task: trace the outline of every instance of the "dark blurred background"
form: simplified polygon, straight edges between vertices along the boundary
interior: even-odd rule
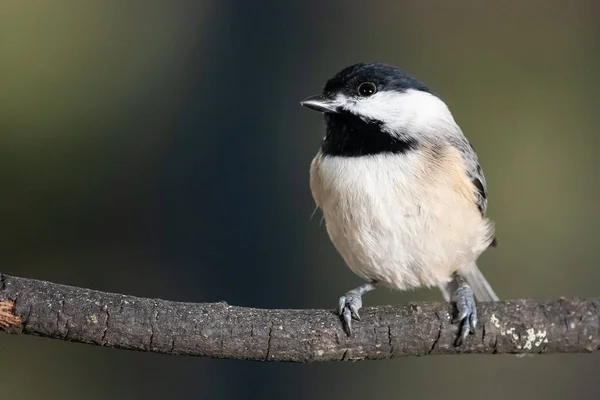
[[[489,216],[496,221],[500,247],[483,255],[479,264],[502,298],[592,297],[600,295],[598,183],[600,32],[600,3],[591,0],[507,2],[436,1],[418,2],[278,1],[86,0],[5,0],[0,3],[0,236],[0,265],[4,273],[141,296],[200,302],[224,300],[237,305],[278,308],[333,308],[339,296],[360,282],[343,264],[316,218],[309,219],[314,207],[308,184],[308,167],[322,136],[322,119],[299,106],[300,99],[320,91],[326,79],[345,66],[360,61],[380,61],[400,65],[441,94],[477,150],[488,179],[490,197]],[[126,399],[393,398],[582,399],[600,398],[599,355],[558,355],[520,358],[509,356],[443,356],[371,362],[296,365],[175,357],[122,351],[37,338],[2,335],[0,339],[2,399]],[[435,289],[402,294],[380,289],[366,297],[366,305],[442,299]]]

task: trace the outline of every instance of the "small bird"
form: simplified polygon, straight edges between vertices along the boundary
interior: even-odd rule
[[[422,83],[397,67],[378,63],[359,63],[346,68],[327,81],[322,94],[306,98],[301,105],[324,114],[326,133],[310,169],[310,187],[314,200],[322,212],[330,239],[351,270],[367,282],[340,297],[338,311],[347,334],[352,336],[352,319],[360,320],[358,311],[362,306],[362,295],[381,285],[400,290],[438,286],[446,300],[456,302],[457,316],[453,321],[460,324],[457,344],[461,344],[477,325],[476,301],[498,301],[497,296],[476,265],[476,260],[484,250],[495,244],[494,225],[485,216],[487,205],[486,181],[475,151],[463,134],[445,103]]]

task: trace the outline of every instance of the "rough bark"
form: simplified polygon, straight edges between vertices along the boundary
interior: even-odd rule
[[[452,306],[445,303],[424,303],[389,306],[368,307],[361,311],[361,320],[353,324],[354,334],[348,338],[333,310],[306,310],[258,309],[233,306],[223,303],[185,303],[115,294],[0,274],[0,329],[10,333],[37,335],[57,339],[132,350],[234,359],[301,362],[383,359],[434,354],[525,354],[591,352],[600,349],[600,300],[563,299],[545,302],[518,300],[479,304],[480,321],[477,331],[460,347],[454,346],[458,328],[451,323]]]

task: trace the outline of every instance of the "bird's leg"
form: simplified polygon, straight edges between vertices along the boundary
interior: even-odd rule
[[[455,272],[453,275],[453,280],[450,285],[451,291],[451,299],[455,302],[457,310],[457,316],[454,318],[453,323],[459,323],[459,336],[457,339],[457,345],[461,345],[467,337],[469,333],[474,333],[477,323],[477,313],[474,295],[471,288],[464,278]]]
[[[349,336],[352,334],[351,323],[352,318],[360,321],[360,317],[358,311],[362,306],[362,295],[375,289],[377,284],[376,280],[365,284],[349,291],[344,295],[340,297],[339,302],[338,312],[342,320],[343,325],[346,332]]]

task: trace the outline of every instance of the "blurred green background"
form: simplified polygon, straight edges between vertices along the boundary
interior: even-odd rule
[[[136,295],[197,302],[225,300],[236,305],[279,308],[333,308],[339,296],[359,283],[336,253],[317,217],[309,220],[314,207],[308,185],[308,167],[322,136],[322,119],[299,106],[300,99],[320,91],[326,79],[345,66],[363,60],[397,64],[424,81],[445,100],[478,152],[489,183],[489,216],[496,221],[500,247],[484,254],[479,264],[501,298],[551,298],[600,296],[598,183],[600,32],[600,3],[593,1],[534,1],[522,2],[426,1],[398,2],[300,1],[66,0],[1,0],[0,5],[0,236],[0,265],[4,273]],[[443,356],[371,362],[293,365],[163,356],[114,350],[31,337],[0,336],[2,399],[128,399],[391,398],[582,399],[600,398],[599,355],[554,355],[520,358],[509,356]],[[365,298],[367,305],[442,298],[435,289],[402,294],[380,289]]]

